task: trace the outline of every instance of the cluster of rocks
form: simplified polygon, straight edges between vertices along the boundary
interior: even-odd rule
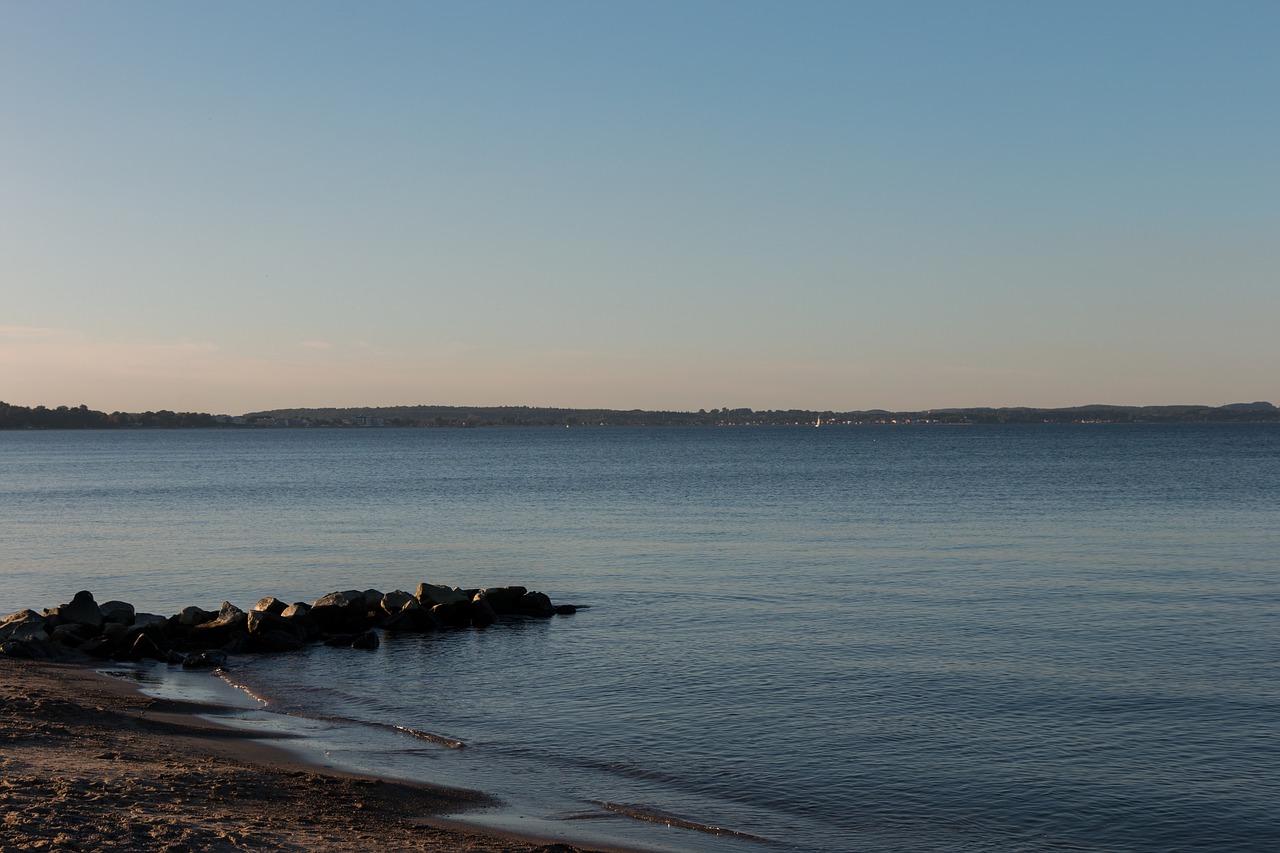
[[[294,651],[314,641],[337,647],[375,648],[380,644],[377,631],[422,633],[439,630],[484,628],[505,617],[547,618],[577,612],[573,605],[554,605],[545,594],[517,586],[466,590],[422,582],[414,594],[399,590],[385,594],[377,590],[334,592],[311,603],[288,604],[273,597],[264,598],[246,612],[226,601],[217,613],[190,606],[169,617],[140,612],[123,600],[97,603],[89,591],[78,592],[71,602],[42,611],[22,610],[0,620],[0,653],[13,657],[58,660],[85,656],[107,660],[158,660],[194,668],[224,666],[229,655],[248,652],[271,653]]]

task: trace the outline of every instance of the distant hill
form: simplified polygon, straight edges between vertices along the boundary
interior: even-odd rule
[[[693,412],[562,408],[517,406],[477,407],[420,405],[352,408],[299,408],[262,411],[234,417],[191,412],[102,413],[83,406],[54,408],[14,406],[0,401],[0,429],[258,428],[272,427],[426,427],[639,426],[753,426],[776,425],[848,425],[1103,423],[1238,422],[1280,422],[1280,410],[1269,401],[1212,406],[1188,405],[1138,407],[1096,404],[1067,408],[1045,409],[1025,407],[991,408],[956,408],[898,412],[878,410],[847,411],[716,409]]]
[[[963,408],[894,412],[883,410],[850,411],[715,409],[695,412],[559,408],[514,406],[482,407],[435,406],[428,405],[350,408],[283,409],[251,413],[245,418],[314,425],[452,427],[507,426],[638,426],[703,425],[708,426],[815,425],[820,417],[824,424],[1024,423],[1235,422],[1280,421],[1280,410],[1268,402],[1221,406],[1183,405],[1135,407],[1097,404],[1077,407],[1050,409],[1023,407],[993,408]]]
[[[1251,403],[1236,403],[1223,406],[1222,409],[1231,411],[1250,412],[1274,412],[1278,408],[1269,402],[1260,401]]]

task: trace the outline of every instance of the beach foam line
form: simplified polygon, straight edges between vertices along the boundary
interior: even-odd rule
[[[238,690],[264,707],[269,705],[268,700],[257,694],[249,687],[233,679],[231,673],[226,669],[219,667],[212,672],[225,683]]]
[[[459,749],[464,748],[468,745],[463,741],[414,729],[406,726],[391,724],[389,728],[410,736],[421,739],[452,749]],[[386,725],[374,723],[369,725]]]
[[[234,680],[226,670],[220,669],[214,671],[223,681],[259,702],[272,713],[302,718],[392,730],[405,735],[426,741],[450,749],[461,749],[467,746],[465,742],[454,738],[423,731],[397,724],[383,723],[342,716],[314,714],[304,714],[284,712],[271,708],[268,700],[257,694],[250,688]]]
[[[690,820],[654,809],[604,801],[592,801],[597,805],[610,811],[635,819],[722,836],[729,836],[774,845],[779,843],[771,839],[737,830]]]

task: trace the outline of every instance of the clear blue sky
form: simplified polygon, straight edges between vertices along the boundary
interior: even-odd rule
[[[850,409],[1280,400],[1280,4],[1273,2],[527,2],[48,2],[0,1],[0,399],[19,404],[239,412],[268,407],[430,403],[688,409],[720,407]]]

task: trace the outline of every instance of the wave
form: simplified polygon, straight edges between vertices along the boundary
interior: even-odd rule
[[[465,742],[457,739],[416,729],[403,725],[366,720],[339,715],[330,715],[315,713],[302,713],[295,711],[285,711],[273,706],[270,701],[257,693],[250,687],[233,679],[226,670],[220,669],[215,673],[225,682],[258,702],[271,713],[326,722],[333,722],[388,730],[419,739],[450,749],[461,749],[467,746]]]
[[[418,730],[405,726],[394,724],[365,723],[369,725],[389,728],[398,732],[452,749],[459,749],[464,748],[468,745],[463,741]]]
[[[630,818],[722,836],[727,836],[774,845],[780,843],[775,840],[734,829],[699,822],[679,817],[656,809],[604,801],[592,801],[597,805],[603,808]]]
[[[260,704],[264,707],[269,707],[269,701],[249,686],[234,679],[229,671],[223,668],[214,669],[214,674],[227,684],[232,687],[238,690]]]

